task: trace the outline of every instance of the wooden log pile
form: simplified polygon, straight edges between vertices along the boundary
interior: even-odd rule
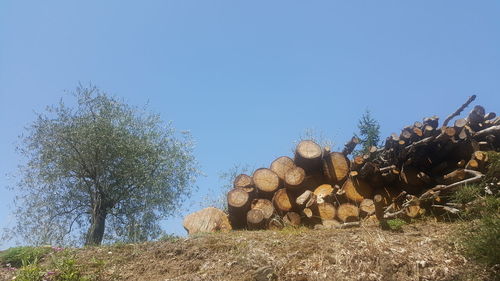
[[[429,210],[439,213],[455,213],[460,210],[456,205],[446,201],[447,195],[465,184],[480,181],[488,160],[486,151],[500,150],[500,118],[493,112],[487,113],[481,105],[474,106],[466,118],[455,119],[474,101],[476,96],[472,96],[440,125],[438,116],[427,117],[403,128],[399,134],[394,133],[387,137],[382,148],[372,147],[365,153],[348,158],[359,142],[355,136],[348,142],[342,152],[335,152],[310,140],[301,141],[296,148],[293,158],[283,156],[276,159],[269,166],[255,170],[252,175],[239,175],[234,182],[234,188],[227,195],[229,219],[233,229],[280,229],[287,225],[303,225],[319,229],[352,227],[364,222],[378,221],[382,223],[391,218],[414,218]]]

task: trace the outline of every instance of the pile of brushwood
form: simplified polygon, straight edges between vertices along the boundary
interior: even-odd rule
[[[273,161],[269,168],[256,169],[252,175],[240,174],[234,181],[234,188],[227,194],[228,216],[218,209],[209,208],[185,217],[184,226],[189,233],[229,229],[279,229],[287,225],[303,225],[320,229],[351,227],[370,222],[383,223],[389,219],[398,218],[407,219],[419,216],[426,212],[455,215],[466,206],[446,200],[451,194],[465,185],[481,181],[488,163],[488,151],[500,151],[500,119],[494,112],[486,113],[484,107],[476,104],[466,118],[457,119],[463,110],[474,101],[475,96],[471,96],[463,105],[439,124],[439,118],[435,116],[423,119],[403,128],[400,134],[392,134],[387,138],[383,147],[371,147],[367,153],[348,158],[360,141],[354,136],[346,145],[342,152],[334,152],[310,140],[301,141],[297,146],[293,158],[282,156]],[[491,185],[499,186],[500,182],[495,182]]]

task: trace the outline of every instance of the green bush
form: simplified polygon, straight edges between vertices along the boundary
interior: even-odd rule
[[[88,278],[83,276],[79,269],[75,259],[72,257],[67,256],[57,259],[55,259],[53,265],[55,269],[54,280],[59,281],[84,281],[89,280]]]
[[[16,273],[15,281],[40,281],[44,280],[45,272],[39,265],[35,264],[30,264],[28,265],[22,266]]]
[[[465,252],[468,256],[480,262],[490,265],[495,265],[500,264],[500,221],[500,216],[497,214],[492,214],[482,218],[478,223],[469,227],[468,231],[464,236],[462,242]]]
[[[24,265],[35,264],[43,257],[52,251],[50,247],[38,247],[24,246],[22,247],[16,247],[10,248],[0,253],[0,263],[5,264],[9,264],[13,267],[19,267]]]
[[[386,221],[388,229],[392,231],[401,232],[402,230],[402,226],[406,224],[407,224],[407,222],[401,219],[398,218],[394,219],[390,219]]]

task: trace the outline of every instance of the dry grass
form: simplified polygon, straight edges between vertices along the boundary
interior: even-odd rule
[[[339,230],[330,230],[288,229],[284,231],[257,231],[251,232],[237,231],[229,233],[207,234],[172,242],[162,242],[82,249],[77,255],[79,262],[83,264],[87,274],[95,276],[97,280],[475,280],[488,280],[488,273],[485,269],[466,260],[458,251],[450,236],[457,224],[451,224],[427,222],[423,224],[405,225],[401,233],[383,231],[375,227],[370,228]]]

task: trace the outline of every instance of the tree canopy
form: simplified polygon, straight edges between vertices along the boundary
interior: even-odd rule
[[[26,159],[26,163],[21,166],[19,183],[13,189],[19,194],[16,198],[16,212],[17,224],[12,231],[28,242],[34,244],[100,244],[104,239],[135,242],[156,238],[163,233],[159,224],[162,219],[175,214],[179,210],[182,199],[190,195],[195,178],[199,174],[193,152],[193,142],[189,133],[176,131],[171,124],[163,122],[158,114],[152,114],[144,108],[132,107],[114,97],[102,92],[94,86],[79,86],[74,93],[76,106],[67,106],[62,100],[56,105],[47,107],[46,112],[39,114],[23,135],[18,150]]]
[[[371,112],[369,110],[365,110],[365,111],[361,117],[358,121],[358,126],[361,149],[356,152],[359,153],[365,153],[369,151],[370,147],[374,146],[378,146],[380,139],[380,126],[377,120],[376,120],[371,116]]]

